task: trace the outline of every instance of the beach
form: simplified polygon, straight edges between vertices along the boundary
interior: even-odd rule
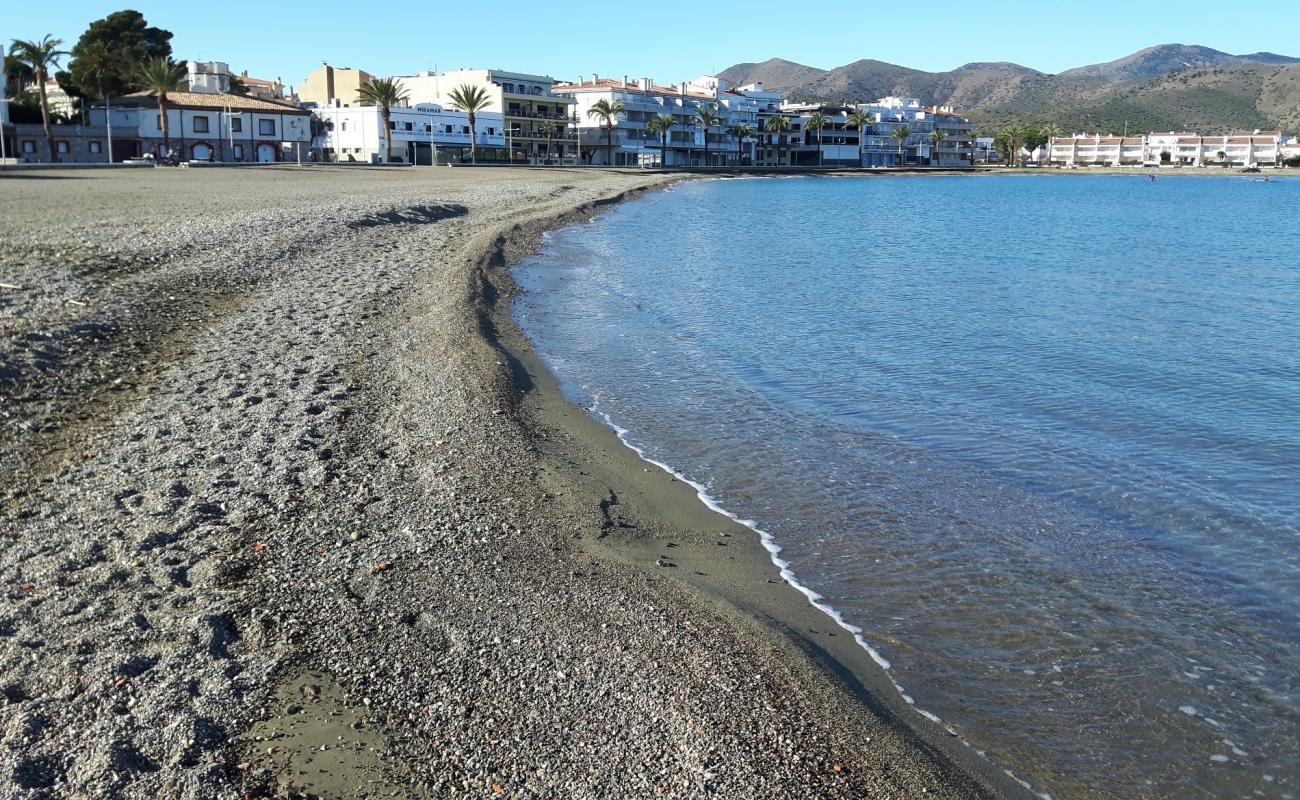
[[[545,229],[572,223],[674,179],[638,171],[286,167],[272,169],[19,171],[0,174],[0,383],[3,613],[0,617],[0,767],[5,797],[896,797],[1012,797],[1020,788],[941,729],[909,714],[853,638],[781,579],[752,531],[705,507],[691,487],[645,462],[562,395],[508,315],[509,264],[534,248]]]

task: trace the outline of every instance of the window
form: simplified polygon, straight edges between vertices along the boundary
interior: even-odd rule
[[[413,130],[413,123],[409,122],[405,122],[404,125],[404,130],[409,131]]]
[[[195,116],[192,121],[193,129],[194,133],[209,133],[209,118],[206,116]]]
[[[470,130],[468,126],[462,126],[462,134],[469,134]]]
[[[445,133],[449,134],[453,133],[453,126],[449,124],[448,124],[444,126],[445,128]]]
[[[237,160],[242,160],[244,156],[244,152],[243,145],[237,144],[233,148],[233,157]]]
[[[395,132],[398,128],[398,124],[397,121],[389,120],[389,129]]]
[[[422,129],[426,132],[432,132],[432,125],[429,123],[425,123]]]
[[[92,154],[102,154],[102,143],[98,141],[90,141],[88,144],[89,152]]]
[[[271,136],[275,135],[275,120],[271,119],[258,119],[258,131],[259,135],[267,136]]]
[[[156,117],[157,121],[156,122],[156,127],[161,130],[163,122],[163,118],[161,114],[157,114]]]
[[[341,124],[341,131],[347,131],[347,125],[348,125],[347,121],[342,121]]]
[[[242,132],[242,118],[238,117],[232,117],[230,120],[230,131],[234,133]]]
[[[24,140],[21,144],[22,152],[26,154],[34,154],[36,151],[35,142],[30,140]]]
[[[66,141],[56,141],[56,152],[60,154],[66,154],[70,153],[70,144]]]

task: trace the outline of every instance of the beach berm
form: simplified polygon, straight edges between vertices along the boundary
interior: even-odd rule
[[[10,171],[0,175],[0,590],[0,795],[6,798],[471,797],[985,797],[997,792],[869,704],[802,644],[753,608],[681,576],[730,529],[701,510],[658,515],[652,494],[619,484],[638,462],[583,463],[602,446],[555,422],[566,411],[541,389],[503,309],[511,261],[535,245],[541,232],[663,183],[655,174],[592,170],[281,167],[245,170]],[[736,548],[733,582],[775,580],[753,541]]]

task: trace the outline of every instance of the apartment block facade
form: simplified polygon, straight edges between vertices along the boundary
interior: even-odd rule
[[[485,91],[488,101],[484,111],[501,115],[504,121],[504,133],[506,138],[505,159],[513,163],[578,164],[578,145],[573,113],[575,99],[552,92],[555,81],[549,76],[490,69],[459,69],[438,73],[430,71],[395,77],[408,95],[407,103],[414,106],[433,104],[445,109],[455,109],[451,94],[460,86],[478,87]]]
[[[1103,166],[1143,165],[1162,166],[1281,167],[1284,159],[1281,131],[1235,131],[1225,136],[1203,136],[1190,132],[1151,133],[1143,136],[1125,137],[1079,134],[1051,139],[1047,160],[1051,163],[1066,166],[1092,165]]]
[[[584,160],[591,164],[619,166],[697,166],[726,164],[752,160],[753,140],[742,142],[728,134],[728,129],[743,124],[757,130],[760,102],[726,88],[725,83],[709,76],[671,86],[656,84],[651,78],[621,79],[602,78],[597,74],[590,79],[556,85],[554,93],[574,98]],[[601,100],[620,103],[624,109],[607,135],[601,121],[589,112]],[[668,133],[666,146],[661,135],[647,126],[657,115],[671,115],[675,123]],[[696,118],[703,107],[713,108],[721,122],[705,132]]]

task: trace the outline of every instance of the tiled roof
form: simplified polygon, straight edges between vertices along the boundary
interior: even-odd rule
[[[166,93],[168,105],[177,107],[222,109],[227,108],[278,113],[309,114],[309,112],[287,103],[278,102],[245,95],[178,91]],[[150,91],[141,91],[113,99],[115,105],[153,105],[157,103],[156,94]]]

